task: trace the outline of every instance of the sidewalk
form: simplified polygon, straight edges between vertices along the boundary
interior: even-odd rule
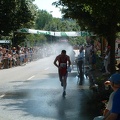
[[[77,97],[80,97],[80,104],[79,102],[81,110],[79,111],[83,114],[86,114],[85,112],[87,112],[87,117],[88,116],[89,116],[89,120],[93,120],[94,117],[100,115],[101,115],[101,111],[102,107],[101,104],[98,104],[98,101],[96,101],[95,95],[93,90],[90,88],[91,84],[94,84],[92,83],[91,82],[88,76],[89,75],[94,76],[96,76],[100,74],[100,72],[96,70],[97,71],[90,71],[90,68],[88,65],[85,65],[84,72],[84,77],[83,84],[81,85],[79,85],[80,78],[77,76],[77,68],[73,68],[75,69],[72,71],[73,72],[69,74],[69,77],[72,76],[73,73],[75,75],[76,73],[76,80],[77,88],[78,88],[80,93],[78,94],[81,95]],[[87,75],[86,74],[86,68],[89,69],[89,70],[87,70],[89,74]],[[86,119],[85,118],[83,119],[79,119],[81,120],[88,120],[86,116]]]

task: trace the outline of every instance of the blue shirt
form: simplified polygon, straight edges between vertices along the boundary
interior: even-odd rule
[[[85,59],[84,58],[84,51],[82,51],[78,56],[78,61]]]
[[[111,112],[112,113],[118,114],[118,116],[117,120],[120,120],[120,87],[115,93],[113,98],[113,102]]]

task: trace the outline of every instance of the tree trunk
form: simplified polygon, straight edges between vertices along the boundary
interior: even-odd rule
[[[104,44],[103,39],[103,37],[100,37],[101,49],[101,56],[103,56],[104,47],[103,42]]]
[[[111,46],[110,53],[110,73],[112,74],[116,72],[115,65],[115,42],[116,38],[115,34],[110,34],[107,39],[108,41],[108,45]]]

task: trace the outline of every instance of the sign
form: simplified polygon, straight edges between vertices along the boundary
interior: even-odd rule
[[[96,36],[91,32],[86,31],[82,31],[76,32],[77,31],[65,32],[60,32],[50,31],[36,30],[32,29],[22,28],[23,29],[18,29],[17,32],[26,33],[40,34],[48,35],[55,36],[65,36],[65,37],[69,36],[73,37],[76,36]]]

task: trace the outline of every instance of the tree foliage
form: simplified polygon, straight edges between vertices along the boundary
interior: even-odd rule
[[[36,7],[35,6],[32,2],[34,1],[32,0],[1,0],[0,3],[0,35],[2,36],[6,36],[10,35],[11,32],[22,27],[26,27],[31,25],[33,25],[34,19],[36,15],[35,11]]]
[[[58,6],[61,5],[63,6],[62,10],[62,14],[63,12],[65,18],[69,18],[76,19],[79,24],[81,28],[81,30],[88,30],[92,31],[96,34],[99,35],[108,36],[112,28],[112,31],[119,32],[120,30],[120,2],[117,0],[116,1],[110,0],[98,0],[94,2],[94,0],[59,0],[59,3],[55,2],[54,5]]]
[[[51,31],[79,31],[80,29],[79,25],[77,24],[75,20],[69,19],[55,18],[54,19],[52,15],[45,10],[41,10],[35,5],[33,3],[34,0],[1,0],[0,3],[0,38],[4,39],[5,38],[9,35],[9,39],[13,37],[13,44],[15,45],[20,44],[26,40],[31,40],[35,39],[38,41],[44,40],[42,41],[48,41],[51,39],[51,36],[46,36],[45,35],[46,39],[41,35],[35,36],[37,35],[32,35],[17,33],[16,30],[22,28],[26,28],[42,30]],[[74,42],[73,40],[72,42],[73,38],[69,38],[73,45],[74,44],[78,43],[78,38],[74,38]],[[60,38],[52,36],[54,37],[52,37],[55,40]],[[14,35],[11,34],[14,33]]]
[[[109,62],[113,63],[111,66],[111,72],[112,74],[115,70],[115,43],[116,35],[120,30],[120,1],[116,0],[96,0],[98,1],[90,0],[59,0],[59,2],[54,2],[53,4],[57,6],[63,6],[62,11],[64,13],[64,17],[67,18],[72,18],[77,20],[81,28],[81,30],[88,30],[94,32],[96,35],[105,37],[108,41],[108,43],[111,47],[111,61]]]
[[[36,22],[35,26],[36,24],[36,29],[50,31],[63,31],[61,32],[66,31],[78,31],[80,30],[80,26],[77,24],[75,20],[71,19],[65,19],[57,18],[53,18],[52,15],[47,12],[48,11],[42,10],[38,10],[37,19],[36,18]],[[68,37],[69,41],[72,45],[79,44],[84,44],[85,42],[85,38],[83,37],[84,38],[80,37],[75,37],[73,38],[69,37],[69,39]],[[52,38],[54,42],[56,40],[60,38],[58,37],[50,36],[46,36],[49,42]]]
[[[36,29],[43,30],[45,26],[46,25],[52,21],[52,15],[50,14],[45,10],[38,10],[37,14],[36,23]]]

